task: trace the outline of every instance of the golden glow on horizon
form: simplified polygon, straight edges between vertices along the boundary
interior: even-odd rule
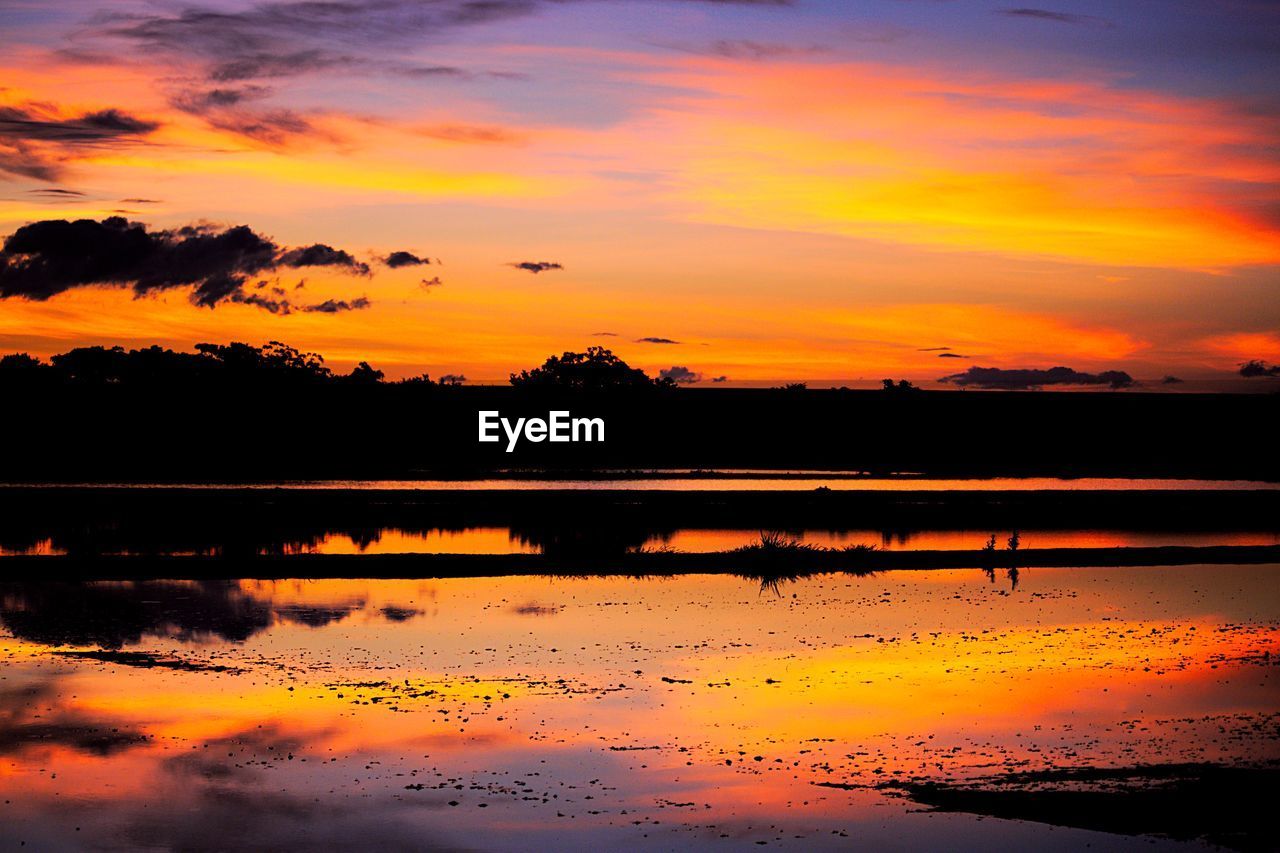
[[[493,382],[564,350],[602,343],[651,373],[674,365],[743,382],[849,380],[894,375],[930,380],[971,366],[1129,369],[1139,375],[1232,370],[1238,360],[1277,357],[1273,335],[1255,330],[1205,335],[1147,317],[1143,301],[1184,286],[1185,277],[1223,274],[1215,285],[1230,289],[1243,270],[1280,263],[1280,231],[1259,213],[1253,194],[1280,181],[1265,120],[1211,99],[1138,91],[1100,74],[1071,82],[1018,79],[987,72],[866,62],[754,62],[593,50],[511,47],[493,51],[528,62],[592,61],[614,85],[635,85],[622,119],[596,126],[517,120],[473,94],[455,92],[395,119],[326,109],[305,113],[312,132],[257,140],[209,124],[172,106],[173,84],[158,85],[147,61],[85,69],[30,50],[9,59],[0,105],[51,104],[64,117],[115,106],[162,125],[148,137],[65,150],[67,185],[87,188],[85,199],[38,204],[18,191],[0,198],[0,232],[42,218],[123,215],[162,227],[203,219],[248,224],[285,244],[323,241],[371,258],[406,247],[446,258],[445,266],[355,279],[307,269],[308,298],[368,296],[374,307],[342,316],[274,316],[242,304],[198,309],[177,290],[158,300],[92,289],[0,305],[0,348],[46,355],[88,342],[189,347],[199,340],[279,340],[322,353],[340,370],[367,358],[394,378],[425,371]],[[502,265],[546,256],[566,269],[533,277]],[[940,361],[922,349],[943,344],[980,361]],[[653,335],[682,341],[679,347],[637,346],[636,339]],[[426,290],[417,281],[439,275],[446,285]],[[158,204],[124,202],[140,193]]]
[[[913,244],[1110,264],[1197,269],[1280,262],[1280,233],[1272,226],[1229,211],[1212,181],[1280,181],[1280,167],[1263,154],[1269,138],[1263,129],[1208,102],[1177,102],[1142,93],[1125,94],[1103,85],[1028,85],[1014,81],[905,76],[900,69],[868,65],[748,65],[705,61],[686,70],[653,75],[655,79],[701,93],[680,111],[667,113],[688,154],[681,192],[703,208],[692,219],[762,228],[829,231],[850,236]],[[1261,152],[1253,159],[1230,152],[1251,147]]]

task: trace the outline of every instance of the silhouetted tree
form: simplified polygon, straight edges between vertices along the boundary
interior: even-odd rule
[[[14,353],[0,357],[0,370],[31,371],[44,369],[48,367],[38,358],[25,353]]]
[[[1262,360],[1251,360],[1241,365],[1239,372],[1240,376],[1248,378],[1263,377],[1273,377],[1280,376],[1280,365],[1270,365],[1266,362]]]
[[[324,383],[337,379],[373,385],[382,379],[383,374],[363,362],[348,376],[335,377],[319,354],[305,352],[273,340],[262,347],[236,342],[225,344],[197,343],[195,353],[178,352],[158,346],[126,351],[122,346],[105,347],[101,346],[79,347],[51,357],[49,366],[26,353],[16,353],[0,358],[0,367],[9,381],[21,375],[44,382],[67,382],[90,385],[136,385],[182,387],[214,381],[233,384]]]
[[[366,361],[362,361],[357,364],[353,371],[342,379],[353,384],[366,385],[375,385],[381,382],[385,375],[383,371],[373,368]]]
[[[227,370],[238,372],[251,372],[262,375],[268,372],[299,379],[324,380],[332,377],[332,371],[325,366],[323,357],[316,353],[306,353],[278,341],[271,341],[260,348],[237,342],[226,345],[198,343],[195,350],[214,360]]]
[[[896,392],[915,391],[920,389],[908,380],[902,379],[896,383],[891,379],[887,378],[882,380],[882,386],[884,391]]]
[[[100,384],[120,382],[127,374],[127,354],[121,345],[108,348],[100,346],[76,348],[62,354],[55,355],[51,358],[52,366],[69,379],[88,383]]]
[[[547,359],[542,366],[509,375],[512,386],[523,388],[554,388],[587,391],[630,390],[676,387],[670,379],[653,379],[637,368],[633,368],[605,347],[589,347],[585,353],[566,352],[561,356],[553,356]]]

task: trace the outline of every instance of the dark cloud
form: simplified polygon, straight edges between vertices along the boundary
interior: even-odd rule
[[[364,606],[363,600],[330,606],[298,604],[281,605],[275,608],[276,615],[280,620],[313,628],[319,628],[342,621]]]
[[[389,267],[394,269],[409,266],[427,265],[431,263],[430,258],[424,257],[420,257],[408,251],[395,251],[382,259],[382,263]]]
[[[969,356],[950,352],[942,352],[937,354],[937,357],[941,358],[964,359],[970,358]]]
[[[105,13],[97,17],[96,35],[127,42],[130,54],[142,52],[167,56],[175,64],[197,64],[209,81],[234,82],[292,77],[337,69],[364,70],[428,78],[452,77],[465,79],[474,75],[451,65],[406,63],[403,58],[418,55],[424,45],[445,41],[455,30],[526,17],[566,0],[377,0],[371,3],[354,0],[273,0],[225,10],[193,5],[172,5],[135,14]],[[790,0],[682,0],[720,4],[782,6]],[[519,76],[487,71],[486,76]]]
[[[348,56],[327,54],[318,49],[299,51],[284,55],[260,53],[240,57],[217,64],[210,69],[209,79],[220,82],[234,82],[257,79],[264,79],[295,76],[338,67],[345,67],[360,64],[358,59]]]
[[[996,14],[1010,17],[1045,21],[1059,23],[1081,25],[1108,25],[1105,20],[1091,16],[1075,14],[1035,8],[1023,7],[997,10]]]
[[[681,342],[676,340],[660,337],[642,337],[635,342],[668,345],[680,344]]]
[[[103,110],[65,117],[48,104],[0,107],[0,173],[46,181],[56,180],[63,172],[63,163],[75,149],[122,141],[137,141],[159,128],[157,123],[140,119],[116,109]]]
[[[355,259],[352,255],[345,251],[336,249],[324,244],[314,244],[309,246],[292,249],[281,254],[279,260],[282,265],[295,268],[328,266],[345,268],[354,273],[364,275],[370,274],[370,269],[368,265]]]
[[[331,134],[316,127],[308,116],[293,110],[282,108],[251,108],[250,104],[270,97],[274,91],[269,87],[253,84],[238,86],[223,86],[205,89],[190,89],[179,92],[171,97],[170,102],[176,109],[201,118],[212,127],[249,138],[268,145],[276,146],[281,145],[296,137],[312,137],[333,138]]]
[[[296,111],[285,109],[262,111],[232,111],[205,114],[204,118],[212,127],[249,138],[270,146],[281,146],[294,137],[313,136],[333,139],[331,135],[318,129],[309,119]]]
[[[933,347],[927,347],[918,349],[918,351],[923,352],[933,352],[950,351],[952,348],[948,346],[935,346]]]
[[[592,337],[593,336],[618,337],[617,333],[605,331],[598,332],[592,333]]]
[[[524,261],[522,262],[510,262],[508,266],[536,274],[547,271],[564,269],[562,264],[555,262],[536,262]]]
[[[421,128],[417,131],[420,135],[448,142],[479,144],[509,144],[523,141],[523,136],[503,127],[469,125],[439,125]]]
[[[121,200],[122,203],[139,204],[158,204],[163,203],[159,200],[144,198],[126,198]]]
[[[27,193],[31,195],[63,200],[72,200],[86,197],[85,193],[79,191],[61,188],[41,188],[28,190]]]
[[[1184,382],[1181,378],[1171,375],[1167,375],[1162,378],[1161,383],[1165,385],[1180,384]]]
[[[278,300],[260,296],[254,294],[236,293],[228,297],[229,301],[239,304],[250,305],[261,308],[273,314],[282,315],[292,314],[293,305],[287,300]]]
[[[123,64],[118,58],[102,52],[89,51],[75,48],[59,48],[50,52],[55,56],[65,62],[78,65],[104,65],[109,66]]]
[[[269,87],[256,85],[237,87],[221,87],[206,89],[184,91],[174,96],[170,101],[176,108],[192,114],[204,114],[208,111],[232,107],[268,97],[272,91]]]
[[[686,52],[739,60],[762,61],[823,53],[826,49],[818,45],[800,45],[744,39],[721,39],[702,46],[685,47],[677,46],[676,49]]]
[[[256,736],[258,729],[245,729],[214,742],[218,748],[174,753],[164,764],[174,775],[167,786],[172,808],[161,809],[132,797],[113,804],[110,826],[95,833],[98,838],[113,834],[136,842],[131,846],[170,850],[233,849],[280,850],[294,848],[401,851],[458,849],[457,833],[448,836],[425,828],[419,815],[407,816],[403,803],[393,806],[350,805],[339,796],[319,796],[271,789],[264,770],[284,753],[323,755],[323,745],[312,732],[301,735],[269,731],[266,739]],[[174,820],[175,808],[182,818]]]
[[[0,138],[69,143],[92,143],[145,135],[154,131],[160,126],[156,123],[136,118],[116,109],[96,111],[69,118],[55,117],[37,107],[31,106],[24,107],[0,107]]]
[[[555,605],[542,605],[532,602],[521,605],[510,607],[511,612],[518,615],[539,616],[551,616],[560,613],[560,607]]]
[[[398,69],[399,73],[407,77],[430,78],[470,78],[471,74],[464,69],[453,66],[433,65],[435,66],[409,66]]]
[[[90,718],[82,710],[64,707],[51,679],[13,688],[0,688],[0,756],[58,747],[70,749],[102,758],[148,742],[147,734],[117,720]]]
[[[239,135],[270,146],[280,146],[298,137],[311,137],[333,140],[335,135],[316,126],[310,116],[287,108],[254,108],[252,104],[270,97],[274,91],[269,87],[255,84],[238,86],[223,86],[205,89],[190,89],[178,92],[171,97],[170,102],[176,109],[201,118],[211,127]]]
[[[704,375],[691,370],[684,366],[672,366],[671,368],[660,370],[658,375],[663,379],[668,379],[678,384],[695,384],[702,381]]]
[[[218,638],[240,642],[272,625],[271,605],[248,594],[229,581],[207,581],[194,584],[166,581],[142,581],[127,585],[113,584],[46,582],[38,583],[7,582],[0,586],[0,622],[14,637],[50,646],[94,646],[104,650],[139,644],[144,637],[176,638],[184,640]]]
[[[275,244],[243,225],[219,231],[211,226],[189,226],[174,230],[149,232],[145,226],[113,216],[100,222],[89,220],[47,220],[23,226],[7,238],[0,253],[0,297],[20,296],[41,301],[72,287],[96,285],[119,286],[131,285],[138,294],[180,286],[194,286],[193,301],[210,306],[239,288],[245,277],[274,267],[278,249]]]
[[[473,71],[455,66],[441,65],[422,66],[411,65],[391,65],[390,70],[394,73],[411,79],[424,80],[433,80],[471,81],[479,79],[493,79],[511,81],[521,81],[529,79],[528,75],[518,72],[490,70],[486,71]]]
[[[711,381],[713,383],[723,383],[727,381],[729,377],[723,375],[712,378]]]
[[[290,305],[244,292],[247,277],[269,272],[281,267],[338,266],[351,272],[368,273],[368,266],[355,261],[349,254],[321,244],[286,251],[245,225],[223,228],[201,224],[166,230],[150,230],[144,225],[115,216],[102,220],[47,220],[24,225],[6,239],[0,252],[0,299],[15,297],[43,301],[69,289],[94,286],[129,287],[138,295],[190,286],[192,303],[210,308],[224,301],[255,305],[273,313],[290,313]],[[299,309],[331,312],[365,307],[369,302],[362,297],[350,303],[330,300],[337,307],[326,309],[327,302]]]
[[[146,669],[164,669],[189,672],[200,671],[223,672],[243,672],[240,668],[188,660],[181,657],[138,651],[100,650],[57,650],[50,653],[59,657]]]
[[[423,613],[421,609],[397,606],[395,605],[386,605],[381,608],[380,612],[385,619],[392,622],[403,622],[408,620]]]
[[[199,116],[212,127],[277,148],[301,136],[331,143],[343,141],[324,128],[317,111],[281,108],[259,111],[244,109],[244,99],[262,97],[260,83],[318,74],[391,74],[410,79],[525,79],[523,74],[501,71],[472,71],[449,64],[423,63],[423,46],[445,42],[456,30],[529,16],[565,0],[270,0],[224,9],[180,1],[135,12],[102,11],[78,38],[95,40],[94,61],[111,62],[146,55],[172,67],[166,79],[214,83],[214,89],[185,92],[173,97],[176,108]],[[27,152],[0,150],[0,171],[50,181],[57,172],[49,162],[31,157]],[[467,143],[510,143],[520,138],[508,131],[490,128],[440,128],[427,134],[449,141]],[[785,5],[769,0],[681,0],[685,2],[727,2],[746,5]]]
[[[1239,375],[1246,378],[1267,377],[1273,377],[1280,376],[1280,365],[1270,365],[1266,362],[1262,360],[1251,360],[1240,366]]]
[[[423,289],[428,290],[435,287],[443,286],[444,283],[439,276],[435,276],[429,279],[421,279],[419,286]]]
[[[314,312],[331,314],[368,308],[371,303],[368,298],[362,296],[349,301],[330,299],[317,304],[301,306],[299,310],[310,313]]]
[[[1048,369],[1011,369],[972,367],[962,373],[942,377],[937,381],[964,387],[1010,390],[1024,390],[1053,385],[1080,386],[1105,385],[1113,389],[1126,388],[1134,384],[1131,376],[1123,371],[1105,371],[1095,374],[1080,372],[1070,368],[1060,366]]]

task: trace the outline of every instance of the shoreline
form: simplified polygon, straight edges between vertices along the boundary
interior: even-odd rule
[[[692,574],[735,574],[758,579],[786,579],[825,573],[871,574],[884,571],[966,569],[1102,568],[1280,564],[1280,546],[1185,546],[1030,549],[1016,552],[956,551],[808,551],[775,555],[745,554],[731,551],[694,553],[669,552],[635,553],[612,557],[574,559],[536,554],[385,554],[369,555],[323,554],[272,555],[252,557],[191,556],[12,556],[0,558],[0,582],[172,579],[176,580],[325,578],[416,579],[479,578],[527,575],[544,576],[672,576]]]

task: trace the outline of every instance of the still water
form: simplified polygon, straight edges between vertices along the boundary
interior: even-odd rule
[[[1023,570],[1018,582],[972,570],[817,576],[771,590],[734,576],[536,578],[0,584],[0,849],[201,849],[253,845],[275,849],[688,849],[901,847],[962,849],[1201,848],[1202,842],[1142,839],[1061,825],[928,810],[906,794],[908,783],[969,781],[1056,768],[1109,768],[1196,761],[1234,767],[1280,760],[1280,566]]]

